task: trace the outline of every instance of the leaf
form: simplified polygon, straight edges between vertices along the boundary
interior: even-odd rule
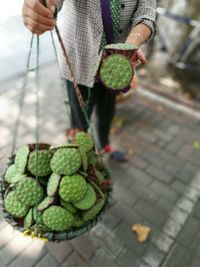
[[[194,142],[193,146],[195,147],[193,148],[200,149],[200,142],[196,142],[198,141]]]
[[[151,231],[151,229],[149,227],[141,225],[142,224],[134,224],[132,228],[132,230],[136,233],[138,241],[141,242],[145,242],[147,239]]]

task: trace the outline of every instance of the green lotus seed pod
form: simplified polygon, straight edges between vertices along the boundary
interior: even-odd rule
[[[98,199],[94,206],[88,210],[84,211],[83,214],[83,219],[84,221],[88,221],[95,218],[102,209],[105,203],[105,198],[101,198],[103,199]]]
[[[68,229],[72,226],[74,221],[74,217],[70,212],[63,208],[58,206],[51,206],[44,211],[43,214],[42,218],[45,225],[52,230],[57,231],[64,231]]]
[[[24,177],[26,178],[22,178],[18,183],[16,189],[16,193],[18,200],[22,203],[27,206],[34,206],[38,200],[38,203],[41,202],[42,198],[43,199],[44,192],[43,194],[43,189],[38,182],[34,179],[29,177]]]
[[[32,225],[34,220],[33,219],[33,209],[30,209],[26,216],[25,215],[24,222],[24,227],[29,229]]]
[[[33,211],[33,217],[34,221],[38,223],[38,224],[42,224],[43,223],[42,218],[42,212],[38,211],[36,206],[35,208],[34,206]]]
[[[77,175],[68,176],[64,176],[61,181],[60,185],[59,194],[62,199],[67,202],[77,202],[81,200],[85,196],[87,188],[87,185],[85,180],[83,176],[76,174]]]
[[[78,149],[74,148],[61,148],[56,151],[51,160],[51,163],[50,163],[52,171],[57,174],[62,175],[71,175],[78,171],[81,165],[81,157],[79,152]]]
[[[111,89],[117,90],[121,90],[128,86],[129,86],[133,76],[133,70],[132,65],[126,57],[122,55],[118,54],[112,54],[105,59],[101,67],[100,72],[100,76],[105,85]],[[124,77],[122,81],[121,79],[120,85],[123,87],[119,87],[119,83],[117,81],[119,77],[119,68],[121,74]],[[109,74],[109,75],[107,74],[105,70],[108,66],[110,67]]]
[[[117,44],[113,44],[107,45],[103,48],[105,49],[109,49],[122,50],[126,50],[124,51],[129,50],[135,50],[139,48],[134,44],[127,44],[123,43],[119,43]]]
[[[77,208],[82,210],[86,210],[92,207],[95,203],[97,198],[96,195],[95,191],[91,185],[89,184],[87,184],[87,190],[85,195],[83,199],[78,202],[73,202],[73,205]]]
[[[21,218],[25,216],[29,208],[22,203],[17,199],[17,195],[15,191],[11,191],[13,192],[8,193],[4,201],[5,208],[7,212],[11,215],[16,218]]]
[[[85,222],[79,215],[75,215],[74,217],[74,221],[72,226],[78,228],[84,225]]]
[[[13,184],[16,183],[24,177],[26,176],[23,174],[17,173],[16,169],[15,164],[13,164],[9,166],[6,171],[5,176],[5,180],[9,183]]]
[[[54,197],[52,196],[47,196],[47,198],[46,196],[38,206],[38,211],[43,211],[44,210],[51,205],[54,201]]]
[[[88,167],[88,160],[86,152],[80,147],[79,148],[79,154],[80,152],[82,162],[83,170],[86,171]]]
[[[50,147],[50,150],[54,152],[55,151],[61,148],[78,148],[78,145],[76,144],[63,144],[59,145],[54,145]]]
[[[93,149],[94,145],[94,141],[93,137],[89,134],[84,132],[78,132],[75,137],[75,141],[79,146],[80,147],[87,153],[89,151]]]
[[[60,175],[53,173],[50,177],[48,181],[47,188],[47,192],[48,196],[54,196],[56,193],[58,189],[61,177]]]
[[[17,152],[15,158],[15,163],[16,171],[19,173],[24,174],[27,163],[29,152],[29,147],[26,145],[22,146]]]
[[[60,202],[63,207],[73,214],[77,213],[77,208],[75,207],[74,206],[72,203],[64,201],[61,199],[60,198]]]
[[[87,153],[88,161],[88,165],[93,165],[94,167],[97,163],[97,154],[96,156],[95,151],[92,150]]]
[[[100,184],[104,181],[104,177],[100,171],[99,171],[95,168],[94,167],[95,175],[98,179],[99,184]]]
[[[50,174],[51,173],[50,162],[50,161],[52,157],[52,153],[51,153],[47,150],[40,150],[36,151],[36,150],[29,154],[28,165],[28,169],[34,176],[38,175],[40,177],[46,176]],[[37,162],[37,152],[38,154],[38,165]]]

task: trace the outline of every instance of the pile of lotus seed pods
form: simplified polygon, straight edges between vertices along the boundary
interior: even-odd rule
[[[99,164],[98,159],[95,153],[94,140],[90,134],[78,131],[72,143],[55,146],[51,146],[46,144],[39,144],[36,152],[36,145],[24,145],[17,151],[12,164],[6,170],[3,176],[3,184],[4,190],[3,203],[4,209],[8,217],[12,218],[18,225],[30,230],[36,227],[43,233],[48,232],[61,232],[80,228],[92,220],[99,214],[107,203],[109,183],[105,169]]]

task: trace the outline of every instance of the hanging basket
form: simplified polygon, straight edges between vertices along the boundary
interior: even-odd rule
[[[104,211],[109,202],[112,190],[111,185],[110,175],[108,171],[98,159],[95,154],[94,148],[89,149],[90,144],[81,140],[78,144],[66,144],[59,146],[52,146],[45,144],[39,144],[37,153],[35,144],[26,145],[19,149],[16,154],[9,159],[8,166],[1,178],[1,195],[3,202],[3,213],[6,221],[19,231],[31,236],[50,241],[56,241],[69,240],[78,237],[93,228],[101,218]],[[63,166],[65,159],[67,167]],[[69,164],[73,161],[73,166]],[[38,167],[35,166],[38,161]],[[74,184],[71,183],[73,178]],[[56,169],[57,173],[53,173]],[[38,175],[36,178],[36,171]],[[60,162],[58,163],[60,156]],[[72,186],[74,191],[72,192]]]

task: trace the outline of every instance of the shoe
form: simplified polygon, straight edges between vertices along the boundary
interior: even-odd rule
[[[107,153],[109,154],[109,158],[114,161],[121,163],[127,162],[128,160],[128,159],[125,153],[121,151],[113,149],[114,148],[110,145],[106,145],[103,150],[103,153],[107,154]]]

